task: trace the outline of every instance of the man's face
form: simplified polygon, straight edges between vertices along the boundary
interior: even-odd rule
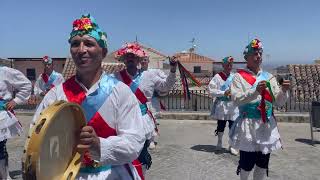
[[[53,64],[52,63],[48,64],[50,63],[43,63],[44,68],[44,72],[46,73],[50,73],[53,69]]]
[[[126,64],[127,69],[136,68],[137,68],[137,67],[139,64],[140,58],[137,56],[131,53],[126,53],[128,54],[123,55],[122,59],[123,59],[125,66]]]
[[[234,62],[229,62],[225,63],[222,63],[223,68],[225,72],[230,73],[232,71],[233,63]]]
[[[143,58],[140,63],[141,65],[141,69],[146,70],[148,69],[149,59],[147,58]]]
[[[100,68],[101,66],[102,59],[106,56],[107,52],[107,49],[103,48],[101,48],[95,39],[87,35],[80,36],[78,35],[74,37],[73,37],[70,42],[70,52],[73,59],[76,65],[77,69],[77,71],[86,72],[93,72]]]
[[[247,55],[246,58],[247,62],[247,66],[251,68],[255,68],[260,67],[260,66],[262,62],[262,52],[261,52],[257,50],[252,53]]]

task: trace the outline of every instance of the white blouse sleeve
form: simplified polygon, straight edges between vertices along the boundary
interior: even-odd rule
[[[104,164],[119,165],[130,163],[134,160],[137,159],[143,147],[145,140],[145,136],[143,128],[143,121],[141,111],[139,107],[139,104],[136,98],[129,88],[129,87],[121,83],[123,85],[116,87],[118,88],[116,96],[118,96],[116,101],[118,101],[116,107],[109,107],[114,109],[116,112],[116,123],[115,127],[117,132],[117,136],[111,136],[107,138],[100,138],[100,147],[101,145],[100,154],[100,162]]]
[[[165,79],[162,74],[160,77],[157,73],[154,73],[155,83],[155,90],[163,92],[166,92],[170,90],[174,85],[176,81],[176,73],[172,73],[170,72],[168,76]]]
[[[209,92],[212,97],[219,97],[224,96],[225,91],[220,90],[221,84],[217,76],[218,75],[215,75],[210,82],[208,86]]]
[[[38,96],[43,92],[40,87],[41,87],[41,82],[42,82],[41,78],[41,74],[36,81],[34,85],[34,95]]]
[[[65,80],[63,76],[61,75],[63,74],[59,74],[57,81],[56,85],[57,83],[57,85],[62,84]]]
[[[26,77],[23,73],[15,69],[10,68],[10,70],[8,73],[10,81],[11,80],[10,82],[13,88],[18,91],[16,94],[14,99],[13,100],[18,104],[22,104],[28,101],[29,98],[31,94],[32,86],[31,82]]]
[[[279,87],[278,83],[275,77],[271,78],[270,81],[271,86],[275,99],[275,105],[279,107],[283,106],[286,102],[289,97],[289,95],[288,91],[284,92],[281,87]]]

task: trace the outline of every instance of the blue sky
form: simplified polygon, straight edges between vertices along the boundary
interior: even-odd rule
[[[316,0],[264,0],[187,0],[124,0],[120,1],[112,0],[105,1],[101,0],[92,0],[88,1],[78,0],[1,0],[0,7],[0,14],[2,18],[0,28],[0,57],[40,57],[47,55],[54,57],[64,57],[69,56],[69,45],[67,41],[74,19],[79,17],[84,13],[91,13],[96,19],[101,28],[108,34],[109,51],[117,50],[124,42],[133,41],[137,35],[139,41],[168,55],[188,49],[191,45],[190,40],[195,37],[198,53],[219,60],[225,56],[232,55],[238,60],[242,60],[242,52],[249,39],[259,37],[263,42],[265,55],[269,53],[268,63],[265,57],[265,64],[311,63],[316,59],[320,58],[320,22],[320,1]]]

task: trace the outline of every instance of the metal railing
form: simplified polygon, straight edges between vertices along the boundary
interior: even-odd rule
[[[191,90],[190,93],[190,100],[185,99],[182,90],[171,90],[167,96],[163,97],[161,97],[161,101],[165,104],[166,110],[177,111],[206,111],[210,109],[211,109],[212,102],[212,98],[210,98],[207,93],[206,95],[206,90]]]
[[[209,96],[207,90],[190,90],[190,100],[185,99],[183,95],[183,90],[171,90],[167,96],[161,98],[161,100],[165,106],[168,111],[210,111],[213,103],[213,98]],[[276,107],[275,110],[283,112],[309,112],[311,109],[311,105],[312,101],[320,101],[320,92],[319,90],[311,92],[306,92],[302,90],[289,90],[289,98],[285,104],[281,107]]]

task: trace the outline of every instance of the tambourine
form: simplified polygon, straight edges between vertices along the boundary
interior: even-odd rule
[[[47,108],[41,113],[39,118],[35,123],[31,129],[25,145],[22,163],[23,179],[52,180],[74,180],[81,166],[81,155],[76,150],[76,148],[81,128],[86,125],[86,122],[83,110],[78,104],[70,103],[63,101],[58,101]]]

